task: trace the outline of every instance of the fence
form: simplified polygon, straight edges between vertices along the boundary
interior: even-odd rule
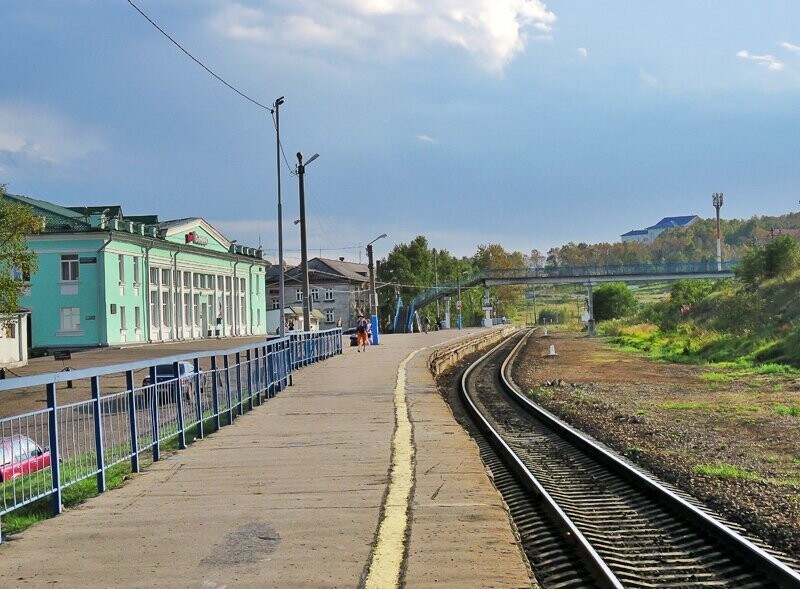
[[[0,407],[3,395],[19,394],[47,403],[44,408],[0,419],[0,517],[49,496],[53,515],[61,512],[63,490],[87,479],[95,478],[98,492],[106,491],[106,476],[110,468],[129,466],[131,471],[139,473],[145,460],[158,461],[164,444],[169,443],[183,449],[190,434],[198,438],[233,422],[236,417],[269,399],[291,384],[293,371],[343,352],[341,329],[295,333],[254,345],[82,370],[0,380]],[[141,385],[137,385],[136,373],[145,372]],[[67,402],[59,403],[59,396],[71,397]]]

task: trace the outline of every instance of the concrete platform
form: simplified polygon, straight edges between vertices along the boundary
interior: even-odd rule
[[[424,334],[381,336],[381,344],[361,353],[347,346],[343,355],[298,371],[290,388],[222,430],[157,463],[127,483],[53,519],[37,524],[0,545],[0,587],[257,587],[362,587],[370,575],[377,538],[391,507],[386,504],[393,455],[398,398],[406,403],[413,449],[411,497],[404,507],[409,519],[397,557],[400,564],[399,584],[406,587],[531,587],[531,578],[502,501],[483,469],[476,446],[457,424],[435,388],[425,362],[435,346],[476,332],[451,330]],[[404,386],[398,388],[398,367],[407,358]]]

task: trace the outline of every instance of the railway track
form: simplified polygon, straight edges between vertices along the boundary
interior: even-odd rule
[[[517,391],[503,373],[528,334],[522,334],[497,346],[463,373],[460,393],[467,412],[482,433],[475,436],[496,483],[506,500],[535,575],[542,587],[666,587],[800,588],[800,574],[776,554],[732,525],[714,516],[689,497],[659,481],[535,405]]]

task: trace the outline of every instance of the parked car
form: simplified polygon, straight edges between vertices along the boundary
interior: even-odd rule
[[[0,438],[0,481],[4,482],[34,472],[50,467],[50,453],[48,449],[44,449],[31,439],[22,435],[15,435],[8,437]]]
[[[178,362],[179,377],[175,372],[175,368],[172,363],[158,364],[155,368],[155,383],[159,392],[162,392],[158,385],[162,383],[176,383],[180,382],[180,388],[183,393],[186,400],[191,402],[195,389],[195,372],[193,364],[187,361]],[[143,380],[142,387],[147,387],[151,385],[151,379],[149,373]],[[201,370],[200,375],[200,386],[202,391],[205,381],[205,376]],[[177,389],[177,385],[169,388],[174,393]],[[175,394],[171,400],[175,400]]]
[[[357,337],[356,332],[356,328],[354,327],[342,331],[343,338],[349,336],[350,340],[350,346],[353,347],[358,345]]]

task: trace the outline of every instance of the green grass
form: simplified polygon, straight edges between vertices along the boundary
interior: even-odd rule
[[[672,410],[694,410],[698,409],[705,410],[709,410],[711,407],[711,405],[707,403],[695,402],[667,402],[660,405],[661,409]]]
[[[693,469],[696,474],[725,478],[752,480],[759,478],[757,474],[742,468],[732,465],[717,463],[719,464],[704,464],[698,465]]]
[[[789,406],[778,406],[774,408],[775,412],[780,415],[787,416],[796,417],[800,417],[800,406],[796,405]]]

